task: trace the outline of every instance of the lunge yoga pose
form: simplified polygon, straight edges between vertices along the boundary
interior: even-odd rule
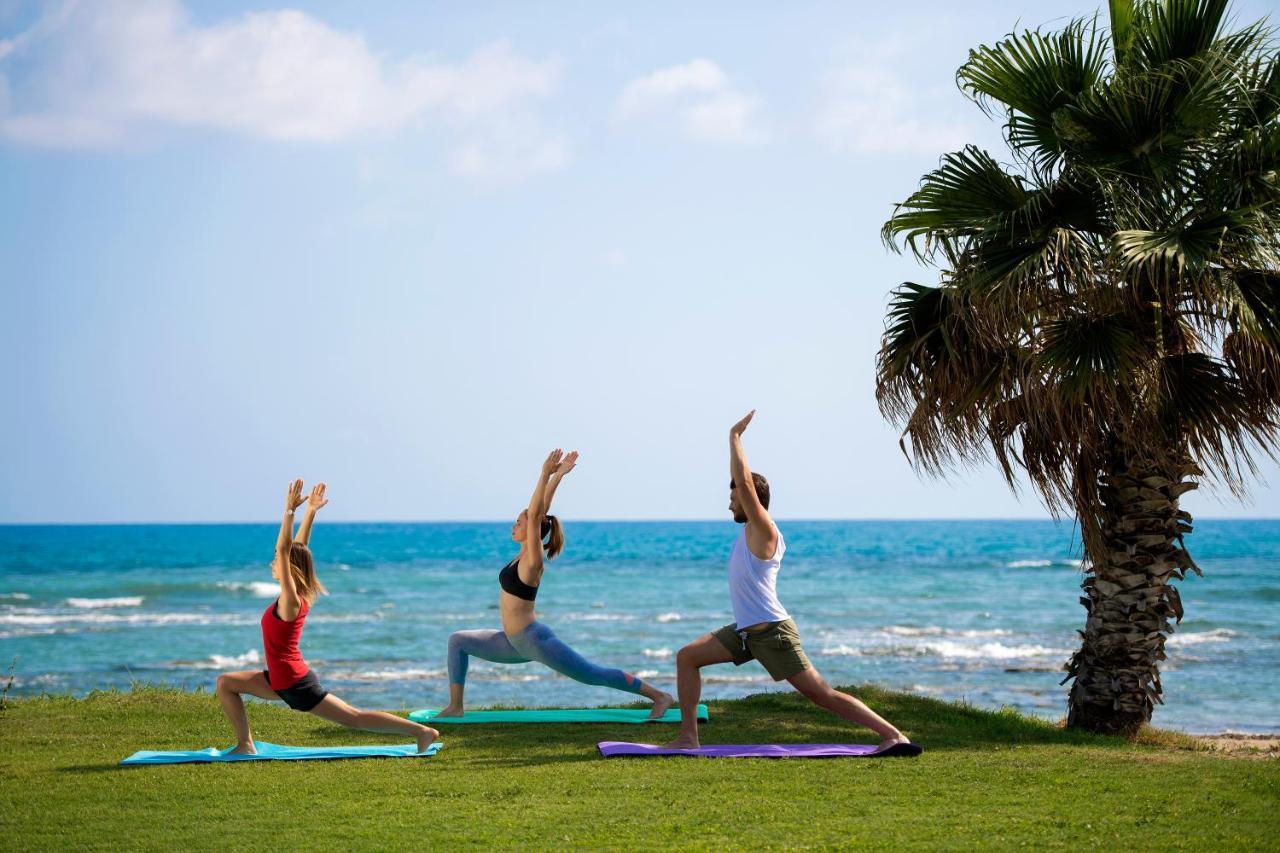
[[[856,698],[831,688],[806,659],[795,623],[776,596],[776,578],[785,550],[784,539],[768,513],[770,498],[767,480],[748,468],[740,438],[755,414],[754,410],[733,426],[730,432],[730,457],[731,479],[729,508],[736,522],[745,526],[733,546],[729,561],[729,588],[735,621],[684,646],[677,654],[677,681],[682,720],[680,737],[666,747],[691,750],[700,747],[696,709],[701,694],[701,667],[731,662],[738,666],[757,658],[776,682],[785,679],[812,702],[850,722],[873,730],[883,738],[876,754],[913,755],[922,751],[898,730]]]
[[[500,571],[500,606],[503,630],[474,630],[452,633],[448,643],[449,705],[438,713],[442,718],[464,715],[464,688],[470,656],[497,663],[520,664],[535,661],[584,684],[610,687],[649,698],[654,702],[650,718],[660,717],[674,703],[674,698],[622,670],[600,666],[587,660],[555,636],[549,627],[535,619],[534,604],[544,569],[544,559],[554,559],[563,549],[564,537],[560,520],[548,512],[558,484],[576,466],[577,451],[564,455],[558,448],[547,457],[527,509],[519,514],[511,530],[511,539],[522,544],[520,554]]]
[[[327,504],[323,482],[314,487],[308,500],[302,497],[302,480],[290,483],[271,573],[280,584],[280,595],[264,612],[261,622],[267,669],[225,673],[217,678],[216,694],[235,731],[237,744],[232,753],[256,754],[242,695],[247,694],[270,700],[280,700],[294,710],[312,713],[323,719],[352,728],[384,733],[401,733],[415,738],[420,754],[438,737],[436,730],[388,713],[356,709],[324,689],[301,655],[299,641],[306,618],[317,596],[326,591],[316,575],[312,554],[307,545],[316,510]],[[309,503],[295,541],[293,537],[294,510],[305,501]]]

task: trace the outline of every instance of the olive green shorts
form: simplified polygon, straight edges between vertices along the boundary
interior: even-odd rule
[[[713,636],[731,652],[734,665],[739,666],[753,659],[758,660],[775,681],[780,681],[797,675],[810,667],[810,663],[801,645],[797,628],[793,620],[788,619],[778,622],[768,623],[750,632],[738,632],[736,624],[729,624],[713,632]]]

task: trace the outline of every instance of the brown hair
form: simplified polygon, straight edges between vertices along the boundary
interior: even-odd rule
[[[544,548],[548,559],[554,559],[563,550],[564,544],[563,526],[557,516],[548,515],[543,518],[540,531],[541,537],[544,541]]]
[[[327,594],[327,590],[319,579],[315,571],[313,555],[307,546],[295,541],[291,543],[289,555],[289,568],[292,574],[299,596],[312,604],[320,594]]]
[[[766,479],[763,475],[753,471],[751,475],[755,492],[763,508],[768,510],[770,502],[770,490],[769,485]],[[736,488],[736,484],[731,478],[730,489],[732,490]]]

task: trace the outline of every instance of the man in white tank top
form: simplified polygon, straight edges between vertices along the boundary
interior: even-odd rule
[[[730,430],[730,512],[743,529],[732,547],[729,563],[729,590],[735,621],[684,646],[677,655],[677,678],[682,721],[680,737],[665,746],[687,750],[700,747],[696,709],[701,693],[701,667],[731,662],[738,666],[756,658],[776,681],[786,680],[812,702],[853,723],[873,730],[882,738],[877,754],[916,755],[922,751],[898,730],[856,698],[831,688],[817,672],[803,651],[796,626],[776,595],[776,578],[786,549],[784,539],[768,513],[770,497],[766,478],[749,470],[740,438],[755,414],[754,409]]]

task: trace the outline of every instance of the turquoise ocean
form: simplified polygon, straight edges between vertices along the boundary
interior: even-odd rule
[[[805,647],[818,670],[836,684],[874,683],[991,709],[1006,705],[1055,720],[1065,713],[1065,687],[1058,686],[1085,615],[1079,603],[1080,553],[1072,525],[1045,521],[780,521],[788,548],[779,579],[779,596],[798,622]],[[275,525],[0,526],[0,674],[14,667],[10,694],[75,693],[147,682],[210,689],[220,670],[262,668],[258,619],[275,594],[269,568]],[[320,574],[332,594],[317,602],[303,636],[302,651],[327,688],[354,703],[398,710],[438,705],[446,699],[445,641],[453,630],[499,626],[497,572],[515,552],[507,523],[325,524],[322,516],[311,539]],[[682,644],[731,621],[725,564],[738,527],[730,522],[566,522],[567,553],[550,565],[539,594],[539,617],[586,657],[631,671],[674,693],[674,654]],[[1206,574],[1179,585],[1187,616],[1170,641],[1163,676],[1166,704],[1156,710],[1155,724],[1191,732],[1279,732],[1280,718],[1280,521],[1200,521],[1187,543]],[[595,705],[630,701],[631,697],[570,681],[535,664],[504,666],[475,661],[469,679],[468,704]],[[754,663],[705,669],[705,697],[729,697],[786,688]]]

